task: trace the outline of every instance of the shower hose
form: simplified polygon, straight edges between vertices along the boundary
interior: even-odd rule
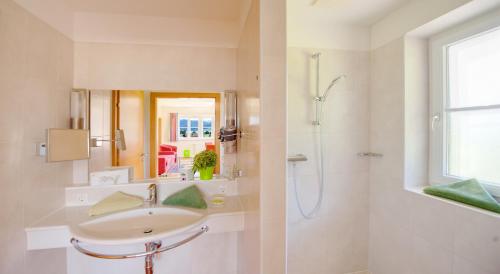
[[[306,219],[312,219],[318,212],[320,210],[323,198],[324,186],[324,167],[323,138],[321,128],[321,124],[320,126],[319,122],[317,126],[319,130],[316,133],[318,141],[316,146],[317,153],[319,154],[319,168],[317,168],[319,191],[317,200],[313,209],[308,212],[306,212],[302,204],[299,196],[297,184],[296,167],[295,161],[292,166],[292,173],[295,197],[300,214]]]

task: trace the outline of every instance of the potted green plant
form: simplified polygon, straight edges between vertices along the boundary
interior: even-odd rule
[[[210,150],[205,150],[195,155],[194,159],[193,168],[193,174],[197,171],[199,171],[201,180],[211,180],[213,177],[214,169],[216,165],[217,158],[217,154],[214,152]]]

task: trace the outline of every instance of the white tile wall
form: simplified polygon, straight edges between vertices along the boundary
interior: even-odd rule
[[[373,51],[371,57],[370,124],[370,138],[371,150],[375,150],[384,154],[384,158],[371,160],[370,168],[370,271],[375,274],[495,274],[500,272],[500,216],[495,214],[445,201],[405,190],[404,163],[405,159],[404,140],[404,77],[403,70],[405,59],[404,51],[405,39],[401,38]]]
[[[174,274],[233,274],[237,273],[236,245],[237,232],[230,233],[207,234],[190,243],[164,253],[155,258],[155,273]],[[131,274],[144,273],[144,259],[114,260],[105,260],[93,258],[82,254],[72,248],[67,248],[68,264],[68,273],[75,274],[106,274],[110,273],[123,274]],[[136,245],[124,247],[115,247],[115,250],[110,251],[110,246],[105,249],[100,252],[115,253],[120,253],[135,252],[143,250],[143,245]],[[99,251],[98,247],[93,249]]]
[[[309,158],[306,163],[297,163],[295,171],[299,194],[299,198],[307,211],[313,208],[318,195],[317,171],[319,163],[319,152],[316,145],[319,141],[318,129],[311,125],[314,115],[313,97],[315,93],[315,64],[309,56],[315,52],[321,52],[320,89],[322,93],[333,78],[343,74],[347,74],[347,79],[335,86],[324,108],[324,117],[322,134],[325,165],[325,179],[324,198],[322,208],[314,220],[305,220],[298,211],[293,186],[293,169],[289,164],[287,188],[288,186],[288,222],[287,226],[288,234],[288,273],[293,274],[315,273],[322,274],[341,274],[367,270],[368,246],[368,160],[357,156],[359,152],[368,151],[369,143],[368,112],[369,52],[297,48],[288,48],[288,155],[303,153]]]
[[[221,91],[234,89],[236,76],[236,49],[231,48],[143,45],[95,43],[75,43],[75,54],[74,85],[78,87],[96,89],[116,89],[168,91]]]
[[[238,179],[238,191],[242,200],[242,204],[247,213],[245,217],[245,231],[239,234],[237,257],[239,274],[248,274],[259,273],[261,256],[259,199],[261,182],[260,175],[260,86],[259,76],[260,71],[260,40],[259,5],[260,1],[254,0],[251,4],[246,23],[243,29],[237,51],[237,86],[239,125],[247,135],[238,141],[238,152],[236,156],[237,168],[243,171],[243,176]]]
[[[67,127],[69,112],[69,94],[72,88],[73,44],[70,40],[24,10],[10,0],[0,0],[0,154],[3,158],[0,162],[0,254],[0,273],[47,273],[60,274],[65,273],[65,258],[64,251],[58,250],[39,252],[27,252],[24,232],[24,228],[35,220],[55,210],[64,205],[64,185],[70,181],[72,168],[70,163],[46,163],[44,158],[35,155],[35,142],[45,142],[45,129],[52,127]],[[58,264],[47,264],[46,261],[58,261]]]
[[[259,199],[261,226],[260,237],[261,252],[260,273],[286,274],[286,268],[286,150],[287,140],[286,136],[287,104],[286,99],[287,95],[286,16],[286,0],[259,1],[260,9],[260,55],[259,59],[260,65],[260,136],[261,140],[260,145],[260,195]]]

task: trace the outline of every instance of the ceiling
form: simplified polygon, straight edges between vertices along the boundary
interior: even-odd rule
[[[70,0],[66,0],[70,7],[75,13],[80,12],[110,14],[117,14],[141,16],[168,17],[213,20],[222,20],[235,21],[239,19],[242,6],[242,0],[149,0]]]
[[[370,49],[371,41],[371,32],[372,26],[390,14],[412,1],[422,1],[420,0],[312,0],[287,0],[287,42],[290,47],[309,48],[325,48],[349,50],[359,50],[364,51]]]
[[[316,20],[322,20],[326,21],[352,25],[369,27],[398,8],[412,0],[315,0],[288,0],[288,9],[291,19]],[[315,2],[315,5],[310,4]]]
[[[246,19],[252,0],[43,0],[14,0],[33,14],[70,38],[78,42],[148,44],[202,46],[232,48],[237,47],[242,26]]]
[[[110,14],[180,18],[233,21],[239,20],[241,16],[241,10],[245,4],[243,0],[140,0],[59,0],[66,3],[72,12],[77,13],[82,12],[87,13]],[[388,14],[396,9],[411,1],[409,0],[288,0],[287,5],[288,11],[292,18],[296,15],[308,17],[310,15],[319,18],[327,17],[331,20],[347,24],[351,24],[363,26],[369,26],[375,23]]]
[[[153,44],[220,47],[236,48],[238,44],[241,31],[252,2],[252,0],[43,0],[14,0],[44,21],[77,42]],[[288,37],[290,45],[316,46],[336,48],[357,48],[360,44],[362,49],[369,44],[369,31],[371,26],[395,10],[410,2],[419,0],[317,0],[315,5],[311,5],[312,0],[287,0]]]

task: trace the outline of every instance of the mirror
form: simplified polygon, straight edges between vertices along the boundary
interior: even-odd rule
[[[89,166],[89,172],[101,171],[113,167],[133,167],[133,179],[140,179],[162,177],[175,177],[186,169],[191,168],[194,156],[204,150],[214,150],[218,155],[218,163],[214,172],[220,175],[223,158],[223,150],[217,137],[217,133],[221,126],[221,93],[156,92],[121,90],[90,90],[90,130],[91,144]]]
[[[117,149],[124,151],[126,150],[126,144],[124,134],[124,130],[120,129],[116,129],[115,131],[114,129],[115,139],[114,141]],[[108,140],[99,139],[98,137],[94,136],[95,137],[90,138],[90,147],[100,147],[100,145],[99,144],[105,141],[110,141]]]

